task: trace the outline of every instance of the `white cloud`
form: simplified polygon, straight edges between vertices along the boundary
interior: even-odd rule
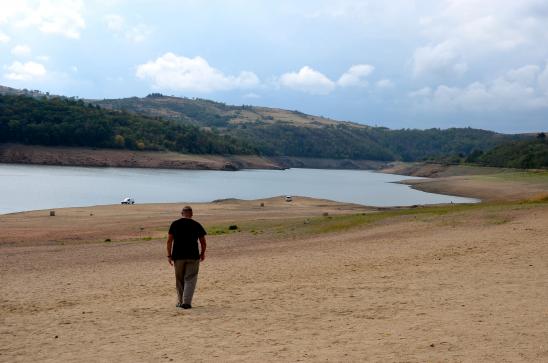
[[[394,0],[381,2],[374,0],[348,0],[324,1],[314,1],[312,6],[307,2],[292,2],[296,4],[302,3],[307,4],[300,7],[296,6],[298,15],[304,16],[305,18],[322,21],[340,21],[347,25],[350,22],[355,22],[362,26],[374,23],[383,23],[393,27],[396,22],[402,22],[402,13],[405,21],[415,9],[415,1],[403,0]]]
[[[25,57],[30,55],[31,53],[31,49],[29,46],[25,45],[17,45],[11,49],[11,54],[18,57]]]
[[[458,76],[465,74],[468,70],[468,64],[464,62],[462,62],[453,65],[453,70]]]
[[[506,75],[507,79],[513,82],[516,82],[520,84],[527,85],[533,85],[536,80],[538,75],[540,71],[540,67],[536,65],[527,65],[517,69],[510,70]]]
[[[18,1],[4,0],[0,0],[0,3],[2,11],[0,11],[0,24],[5,23],[19,14],[23,13],[28,10],[28,6],[27,1],[22,0]]]
[[[504,15],[499,12],[495,15],[490,14],[470,19],[466,16],[466,21],[461,24],[457,30],[460,36],[469,42],[478,44],[487,45],[491,48],[502,50],[512,49],[527,41],[522,32],[511,29],[506,29],[506,25],[513,21],[510,19],[504,19]],[[487,11],[497,13],[496,9],[491,9]]]
[[[125,33],[126,38],[134,43],[138,43],[143,41],[147,39],[151,34],[152,33],[152,29],[150,27],[143,24],[139,24],[139,25],[129,28]]]
[[[474,82],[464,87],[453,87],[441,84],[434,91],[427,87],[410,93],[409,96],[416,98],[422,98],[427,107],[437,107],[446,111],[455,110],[492,111],[501,110],[527,110],[548,108],[548,64],[541,74],[540,67],[533,65],[527,65],[517,69],[513,69],[490,82],[485,83],[479,82]]]
[[[439,2],[439,7],[433,7],[432,13],[419,20],[425,44],[416,48],[411,59],[412,70],[415,76],[440,73],[447,76],[452,74],[460,76],[467,72],[470,66],[490,58],[496,61],[498,57],[502,57],[525,47],[535,47],[548,41],[548,33],[546,26],[548,8],[545,1],[539,0],[522,0],[518,1],[510,0],[447,0]]]
[[[262,97],[258,94],[251,92],[249,93],[248,93],[242,96],[245,98],[254,99],[256,99],[260,98]]]
[[[419,24],[422,26],[428,26],[432,24],[433,20],[433,18],[429,16],[423,16],[418,19]]]
[[[70,38],[79,39],[81,30],[85,29],[85,22],[82,14],[83,10],[83,2],[78,0],[60,0],[56,1],[50,0],[40,0],[36,6],[34,2],[23,15],[23,18],[18,25],[25,26],[34,26],[44,33],[61,35]]]
[[[325,95],[330,93],[338,87],[342,88],[347,87],[363,87],[368,85],[366,78],[374,71],[375,67],[368,64],[358,64],[352,66],[340,76],[338,80],[334,81],[322,73],[308,66],[304,66],[297,72],[292,72],[286,73],[279,77],[277,81],[278,85],[295,90],[311,94],[321,95]],[[383,87],[389,87],[393,84],[388,80],[382,80],[376,86]]]
[[[377,87],[383,89],[391,88],[395,85],[394,84],[391,80],[387,79],[384,79],[377,81],[376,84]]]
[[[38,1],[26,0],[19,0],[15,1],[1,1],[2,10],[0,13],[0,24],[5,23],[18,27],[34,27],[44,33],[61,35],[70,38],[76,39],[80,37],[80,33],[85,27],[85,22],[82,14],[84,6],[82,0],[42,0]]]
[[[49,61],[50,57],[46,55],[39,55],[41,56],[37,56],[36,59],[42,61],[46,62]]]
[[[545,95],[548,96],[548,61],[542,73],[539,75],[537,80],[539,89],[544,92]]]
[[[312,9],[305,8],[308,10],[304,13],[304,17],[313,19],[320,18],[346,18],[351,17],[362,18],[366,14],[368,15],[369,6],[366,2],[354,1],[340,0],[335,2],[328,2],[321,4],[321,1]]]
[[[316,94],[323,95],[328,94],[333,91],[335,87],[335,83],[323,74],[307,66],[303,66],[298,72],[291,72],[283,74],[279,79],[279,85],[296,90],[312,94]]]
[[[0,32],[0,44],[9,42],[10,41],[10,37],[6,34],[1,31]]]
[[[120,32],[124,29],[125,25],[125,20],[122,16],[114,14],[110,14],[105,16],[105,21],[108,29],[115,32]]]
[[[365,78],[374,71],[375,67],[371,65],[367,64],[359,64],[352,66],[341,76],[337,82],[338,85],[343,87],[354,86],[364,86],[368,84]]]
[[[137,66],[136,75],[138,78],[151,81],[153,88],[159,89],[185,91],[206,92],[222,91],[236,89],[246,89],[253,88],[259,85],[259,78],[252,72],[242,71],[238,76],[226,75],[221,71],[210,66],[206,60],[200,57],[189,58],[168,52],[155,60]]]
[[[444,41],[444,42],[434,45],[423,46],[416,49],[413,56],[413,72],[416,77],[424,73],[441,70],[454,65],[456,60],[459,58],[456,48],[453,42],[449,41]]]
[[[23,63],[16,61],[9,66],[5,67],[8,71],[3,75],[8,79],[13,80],[26,81],[44,77],[47,73],[46,69],[42,64],[30,61]]]
[[[430,87],[426,87],[419,89],[409,93],[409,96],[412,97],[423,97],[430,96],[432,93],[432,91]]]
[[[108,29],[120,36],[124,37],[130,41],[134,43],[138,43],[143,41],[147,39],[152,33],[152,27],[142,24],[138,24],[134,26],[129,26],[126,21],[122,16],[115,14],[110,14],[105,17],[105,21]]]
[[[124,78],[120,76],[114,77],[109,76],[105,78],[109,82],[123,82],[124,80]]]

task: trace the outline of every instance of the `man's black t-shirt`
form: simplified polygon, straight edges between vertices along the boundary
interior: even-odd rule
[[[192,259],[196,260],[199,259],[198,238],[207,234],[201,224],[189,218],[181,218],[172,223],[169,229],[169,234],[173,234],[174,240],[172,250],[172,260],[185,259]]]

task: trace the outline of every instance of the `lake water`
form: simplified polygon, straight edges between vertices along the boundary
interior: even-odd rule
[[[306,169],[222,171],[150,169],[67,167],[53,166],[39,166],[0,164],[0,213],[7,213],[31,210],[94,205],[117,204],[125,197],[132,197],[138,203],[179,202],[206,202],[226,198],[254,199],[271,197],[281,195],[306,196],[373,206],[401,206],[418,204],[455,203],[478,202],[474,199],[428,193],[414,190],[405,185],[392,183],[413,177],[386,174],[360,170],[330,170]]]

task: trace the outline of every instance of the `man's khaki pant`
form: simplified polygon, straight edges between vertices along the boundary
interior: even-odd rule
[[[197,281],[200,261],[198,260],[180,259],[182,260],[174,260],[174,266],[176,281],[176,286],[178,299],[178,303],[187,304],[191,304],[192,299],[195,289]]]

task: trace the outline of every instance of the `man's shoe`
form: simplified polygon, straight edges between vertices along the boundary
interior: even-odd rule
[[[177,303],[176,306],[178,308],[183,308],[184,307],[182,303]]]
[[[193,307],[189,304],[183,304],[180,306],[184,309],[190,309]]]

